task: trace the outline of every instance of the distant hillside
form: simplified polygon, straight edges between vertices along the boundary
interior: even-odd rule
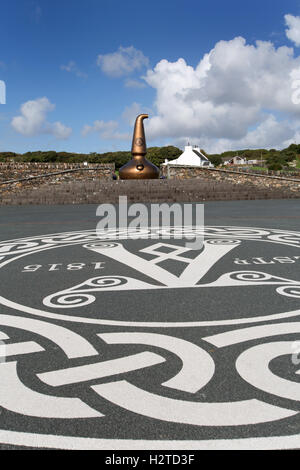
[[[247,149],[232,151],[227,151],[220,154],[207,155],[210,160],[217,166],[222,164],[226,158],[228,160],[234,156],[238,155],[249,160],[258,160],[263,162],[262,165],[267,167],[272,170],[280,170],[283,168],[289,167],[293,162],[293,166],[300,168],[300,145],[296,144],[291,144],[289,147],[282,150],[270,149],[271,150],[261,149],[255,149],[253,150]]]
[[[122,151],[102,153],[77,154],[65,152],[47,151],[34,151],[21,154],[10,152],[0,152],[0,161],[6,161],[13,160],[17,162],[68,162],[73,163],[86,161],[90,163],[115,163],[116,169],[118,169],[132,158],[130,151]],[[158,166],[167,159],[171,160],[176,158],[183,152],[179,148],[172,146],[167,146],[165,147],[149,147],[147,153],[147,158]]]
[[[117,170],[128,161],[132,158],[130,151],[122,151],[102,153],[77,154],[67,152],[45,151],[35,151],[22,154],[10,152],[0,152],[0,161],[6,161],[11,160],[23,162],[68,162],[73,163],[86,161],[90,163],[115,163],[116,169]],[[247,149],[235,151],[227,151],[220,154],[209,154],[203,150],[205,154],[215,166],[221,165],[226,157],[227,160],[236,155],[240,155],[248,160],[263,160],[265,165],[270,169],[277,170],[287,167],[293,162],[296,167],[300,168],[300,144],[292,144],[287,148],[282,150],[270,149],[272,150],[260,149],[253,150]],[[148,148],[147,158],[159,167],[166,159],[171,160],[177,158],[183,151],[175,146],[167,146],[165,147],[152,147]]]

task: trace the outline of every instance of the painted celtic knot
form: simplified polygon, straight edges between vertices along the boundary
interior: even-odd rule
[[[144,345],[145,351],[107,360],[101,359],[101,354],[86,339],[66,328],[38,320],[12,316],[1,315],[1,326],[25,329],[35,334],[45,336],[59,347],[72,362],[77,358],[84,357],[90,359],[82,365],[75,365],[65,368],[37,373],[38,379],[53,389],[74,384],[103,381],[90,386],[98,395],[117,405],[133,412],[160,420],[202,426],[238,426],[278,420],[296,415],[298,409],[278,406],[253,398],[236,401],[212,402],[192,398],[211,381],[215,373],[215,364],[213,358],[203,347],[176,337],[157,333],[125,332],[98,333],[97,335],[106,345]],[[0,366],[1,385],[0,394],[0,405],[11,411],[31,416],[71,419],[103,417],[106,412],[97,410],[75,397],[55,397],[51,394],[36,392],[20,381],[17,372],[17,362],[8,360],[10,356],[19,357],[32,354],[45,354],[45,349],[36,341],[22,343],[8,342],[6,354],[8,361]],[[248,344],[243,352],[237,357],[235,367],[238,374],[247,382],[264,391],[300,403],[300,384],[277,376],[268,369],[268,365],[271,360],[281,355],[292,354],[291,342],[273,341],[253,346]],[[146,391],[127,381],[125,377],[130,372],[158,365],[167,361],[161,353],[146,351],[149,346],[170,352],[180,358],[182,365],[175,375],[164,382],[161,386],[190,394],[189,398],[175,399],[156,393]],[[234,330],[204,338],[203,341],[222,348],[268,336],[275,338],[280,334],[299,334],[300,328],[299,323],[279,324],[270,325],[267,333],[265,326]],[[254,374],[253,366],[258,361],[261,375]],[[117,382],[111,378],[121,375]]]

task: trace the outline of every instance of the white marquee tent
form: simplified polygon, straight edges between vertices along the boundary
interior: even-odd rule
[[[195,146],[187,145],[183,153],[176,159],[170,161],[166,160],[164,165],[172,164],[170,165],[190,166],[209,167],[213,167],[213,165],[208,159],[201,151],[199,147]]]

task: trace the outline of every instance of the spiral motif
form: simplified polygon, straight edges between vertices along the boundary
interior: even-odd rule
[[[218,245],[227,245],[225,244],[232,245],[236,245],[240,244],[240,242],[239,240],[225,239],[211,239],[206,241],[207,244]]]
[[[59,296],[53,299],[49,298],[44,299],[44,304],[50,307],[71,308],[76,307],[80,307],[88,305],[92,303],[96,300],[94,296],[89,294],[71,292]]]
[[[104,288],[110,286],[114,286],[121,285],[127,283],[127,279],[120,277],[112,277],[106,276],[108,277],[99,277],[91,279],[86,282],[86,285],[97,288]]]
[[[96,301],[96,297],[89,292],[96,292],[108,287],[112,287],[125,284],[128,282],[126,278],[114,276],[103,276],[90,279],[79,285],[69,289],[50,295],[43,300],[44,305],[50,307],[69,308],[86,306]]]
[[[244,271],[246,272],[242,272],[232,273],[230,274],[230,278],[235,280],[242,281],[256,281],[254,282],[261,281],[267,281],[271,280],[273,276],[269,275],[270,274],[265,273],[250,271]]]
[[[287,286],[282,286],[277,288],[276,291],[281,295],[293,298],[300,298],[300,285],[291,285]]]
[[[113,248],[118,246],[120,244],[108,242],[107,243],[101,242],[96,243],[98,242],[94,243],[85,244],[83,247],[88,249],[99,248],[103,249],[106,248]]]

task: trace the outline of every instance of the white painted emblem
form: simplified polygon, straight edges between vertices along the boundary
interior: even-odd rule
[[[16,287],[16,297],[9,297],[2,282],[0,302],[5,310],[0,316],[0,340],[5,343],[5,361],[0,362],[0,406],[16,415],[42,419],[57,418],[76,423],[80,433],[80,419],[91,420],[91,427],[99,426],[99,438],[87,441],[79,435],[71,440],[74,448],[96,448],[105,442],[100,426],[110,415],[111,406],[124,412],[156,421],[160,427],[165,423],[201,429],[208,427],[217,430],[230,426],[238,430],[244,426],[250,426],[248,434],[259,444],[262,426],[286,422],[299,416],[300,386],[298,379],[300,370],[292,360],[295,342],[300,337],[300,310],[296,305],[300,292],[300,279],[295,268],[285,271],[286,275],[277,274],[277,262],[265,263],[261,256],[250,258],[259,261],[259,270],[239,254],[245,243],[263,243],[267,246],[286,247],[295,252],[293,260],[297,258],[300,245],[300,234],[286,231],[233,227],[205,227],[204,232],[205,242],[201,251],[193,253],[177,241],[150,241],[151,230],[143,229],[145,246],[135,248],[134,241],[126,242],[126,231],[122,232],[125,240],[114,241],[115,232],[103,234],[103,241],[92,231],[57,234],[0,243],[0,274],[4,279],[6,272],[21,261],[29,266],[42,266],[40,261],[44,254],[65,251],[70,247],[77,247],[81,256],[95,257],[91,263],[101,268],[101,275],[89,277],[81,262],[66,261],[67,265],[80,267],[71,271],[62,288],[51,291],[53,283],[49,283],[48,293],[44,296],[38,284],[32,287],[33,296],[22,303],[22,292]],[[257,316],[253,300],[253,314],[240,312],[238,317],[220,312],[221,318],[190,320],[184,311],[179,320],[163,319],[159,321],[132,320],[120,303],[120,318],[111,319],[102,298],[107,293],[117,298],[121,295],[148,296],[179,292],[186,299],[184,308],[189,309],[189,293],[193,292],[204,303],[206,293],[238,292],[241,288],[251,296],[251,289],[272,289],[273,295],[295,308],[274,312],[266,310]],[[56,436],[22,433],[12,427],[10,431],[0,431],[0,442],[58,448]],[[294,376],[280,376],[270,364],[290,357]],[[181,447],[174,437],[174,448],[209,448],[208,440],[186,441]],[[230,382],[219,383],[216,378],[229,373],[240,385],[239,396],[234,397]],[[144,386],[136,377],[146,376],[159,367],[162,380],[153,383],[146,378]],[[295,447],[296,437],[281,435],[281,447]],[[14,339],[14,332],[25,331],[29,339],[21,342]],[[70,436],[61,435],[61,448],[71,448]],[[27,359],[33,370],[23,376],[19,364],[25,364]],[[51,352],[55,367],[44,367]],[[160,229],[160,234],[174,232],[183,228]],[[81,282],[69,282],[74,271]],[[271,433],[266,447],[272,448],[274,438]],[[209,395],[217,385],[218,399]],[[251,439],[244,439],[244,447],[253,445]],[[222,446],[220,438],[215,438],[214,447]],[[240,444],[233,439],[231,448],[239,448]],[[229,263],[232,269],[225,273],[223,266]],[[108,445],[121,446],[117,438]],[[22,269],[19,276],[32,276]],[[164,441],[155,444],[161,448],[168,444]],[[100,313],[89,316],[89,309]],[[57,275],[53,269],[47,276]],[[136,448],[145,444],[136,442]],[[81,323],[85,328],[79,333]],[[53,259],[53,266],[60,262]],[[36,282],[43,280],[41,274]],[[111,272],[105,272],[111,266]]]

